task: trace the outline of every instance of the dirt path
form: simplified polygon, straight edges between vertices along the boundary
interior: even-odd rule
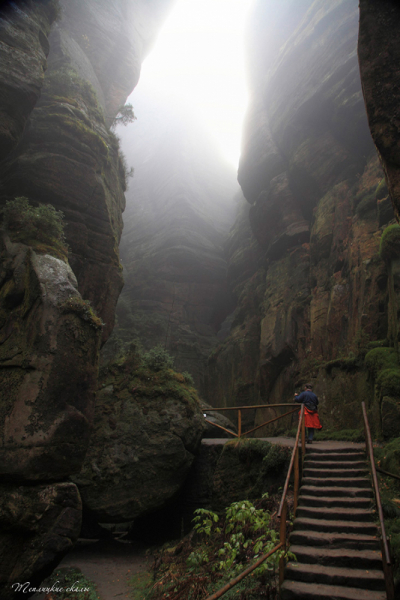
[[[125,543],[112,540],[85,543],[80,541],[71,553],[64,558],[59,567],[78,567],[86,577],[95,582],[102,600],[123,600],[130,598],[128,580],[135,574],[146,569],[148,562],[143,545]]]

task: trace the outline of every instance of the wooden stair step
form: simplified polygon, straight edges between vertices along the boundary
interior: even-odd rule
[[[326,478],[331,478],[333,477],[351,479],[360,477],[364,477],[368,472],[366,468],[360,469],[342,469],[338,468],[326,469],[317,469],[305,467],[304,471],[304,475],[307,479],[307,477],[323,479]]]
[[[331,549],[329,548],[315,548],[308,546],[302,546],[294,544],[289,548],[296,556],[298,563],[316,564],[335,567],[348,568],[350,564],[353,568],[373,570],[382,568],[382,556],[380,550],[358,550],[342,548]]]
[[[365,452],[358,452],[348,453],[340,452],[316,452],[315,454],[311,452],[307,452],[305,457],[305,461],[309,460],[328,461],[358,461],[365,460],[366,456]]]
[[[324,547],[334,549],[336,548],[360,550],[367,549],[380,551],[380,543],[376,535],[369,535],[357,533],[345,532],[324,532],[304,530],[294,530],[290,535],[290,543],[295,545],[310,546],[315,548]]]
[[[310,469],[320,469],[324,471],[328,469],[360,469],[366,471],[367,469],[365,460],[355,461],[338,461],[340,460],[330,461],[326,460],[322,461],[313,459],[305,459],[304,464],[304,468]]]
[[[296,581],[285,580],[282,586],[281,595],[281,600],[386,600],[386,591],[377,591],[344,586],[335,586],[323,584],[315,584]]]
[[[369,535],[377,535],[377,526],[373,523],[349,521],[322,519],[318,519],[303,517],[299,517],[295,519],[293,526],[295,530],[302,529],[318,531],[338,532],[342,532],[344,531],[354,533],[359,533]]]
[[[342,488],[347,486],[349,483],[349,478],[337,477],[331,476],[323,478],[324,477],[318,477],[314,476],[303,476],[302,481],[303,485],[311,485],[329,487],[337,486]],[[371,485],[369,479],[365,477],[356,477],[350,481],[351,487],[356,487],[370,489]]]
[[[305,484],[300,487],[300,495],[326,496],[333,497],[352,497],[373,498],[373,492],[371,486],[367,487],[354,487],[326,486],[322,485],[316,486]]]
[[[289,562],[286,567],[285,572],[285,576],[292,580],[313,583],[319,583],[337,586],[337,585],[372,590],[385,590],[385,582],[383,572],[378,570],[371,570],[347,568],[332,566],[328,566],[317,564],[306,564],[294,562]]]
[[[375,511],[370,509],[358,508],[336,507],[327,507],[299,506],[297,509],[296,516],[315,519],[321,519],[345,521],[352,521],[361,522],[370,521],[374,518]]]
[[[371,497],[359,497],[339,496],[335,497],[325,496],[318,496],[302,494],[299,497],[299,506],[312,507],[327,507],[331,508],[335,507],[364,508],[369,508],[371,505]]]

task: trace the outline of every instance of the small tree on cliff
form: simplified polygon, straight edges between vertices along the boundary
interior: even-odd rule
[[[127,104],[120,107],[116,115],[113,120],[111,127],[114,128],[119,124],[126,126],[131,123],[132,123],[137,119],[133,111],[133,107],[131,104]]]

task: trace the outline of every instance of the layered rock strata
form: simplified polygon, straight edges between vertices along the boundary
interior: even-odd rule
[[[19,0],[2,2],[0,9],[0,142],[0,206],[17,197],[27,197],[32,205],[49,204],[63,211],[65,218],[65,233],[69,247],[69,263],[52,255],[48,247],[13,243],[6,237],[1,243],[0,292],[0,353],[2,405],[0,413],[1,454],[1,480],[9,491],[3,494],[5,515],[17,513],[16,502],[34,514],[31,523],[11,524],[6,536],[10,558],[0,563],[1,598],[10,598],[9,583],[19,577],[38,579],[61,558],[78,534],[80,517],[80,500],[76,486],[53,483],[79,471],[86,451],[93,414],[100,339],[106,340],[112,330],[115,305],[123,282],[118,252],[124,204],[125,169],[118,152],[118,141],[108,128],[138,79],[140,64],[169,3],[164,0],[150,7],[142,1],[110,3],[93,1]],[[73,519],[58,519],[55,508],[42,518],[43,506],[55,496],[55,504],[75,510]],[[12,491],[12,484],[25,486],[20,502]],[[51,540],[51,529],[61,529]],[[34,506],[35,498],[41,499],[40,508]]]
[[[193,122],[193,117],[167,102],[163,105],[162,100],[132,95],[138,119],[127,131],[118,131],[129,164],[135,164],[135,174],[127,193],[127,208],[124,216],[125,226],[121,244],[121,258],[124,265],[125,286],[117,307],[118,325],[111,341],[129,342],[133,338],[139,339],[146,351],[160,343],[174,356],[176,370],[190,372],[200,390],[204,391],[204,374],[207,356],[217,339],[216,335],[221,322],[231,309],[231,300],[226,285],[226,263],[222,242],[233,221],[236,202],[234,195],[238,188],[233,171],[212,148],[212,141]]]
[[[396,33],[400,24],[400,9],[397,3],[392,0],[360,0],[360,18],[358,52],[362,85],[370,129],[384,168],[397,219],[400,211],[400,163],[399,148],[400,130],[399,113],[400,89],[400,78],[398,68],[400,57],[400,48]]]
[[[239,168],[239,180],[248,204],[250,234],[242,215],[232,231],[228,245],[230,252],[229,271],[237,307],[231,318],[231,335],[212,353],[209,363],[209,393],[219,405],[274,402],[291,399],[295,386],[316,375],[320,366],[340,358],[355,359],[371,341],[385,338],[387,334],[387,272],[378,252],[382,228],[394,218],[388,193],[369,132],[360,82],[357,58],[358,2],[338,1],[283,2],[278,8],[272,2],[256,3],[249,31],[251,102],[244,130],[242,155]],[[347,392],[333,396],[335,374],[345,366],[339,361],[320,372],[325,383],[320,392],[327,425],[335,426],[345,417]],[[353,402],[369,398],[373,393],[366,383],[366,371]],[[267,415],[259,414],[257,422],[262,422]],[[355,427],[358,417],[349,419]]]

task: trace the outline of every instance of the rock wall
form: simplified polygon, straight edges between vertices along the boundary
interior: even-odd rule
[[[65,236],[69,247],[69,264],[50,247],[33,240],[24,244],[2,232],[0,268],[0,381],[2,400],[0,415],[0,440],[2,499],[2,522],[14,514],[1,534],[1,545],[8,548],[7,558],[0,563],[0,598],[10,598],[9,584],[19,578],[38,580],[52,568],[73,543],[79,533],[81,506],[77,487],[61,481],[80,470],[87,448],[93,415],[100,342],[106,340],[113,328],[115,304],[122,286],[118,249],[124,205],[125,171],[118,152],[118,141],[108,128],[139,76],[140,64],[170,3],[162,0],[149,6],[147,2],[122,0],[117,2],[61,0],[18,0],[2,2],[0,8],[0,146],[0,206],[17,197],[26,196],[33,205],[49,204],[65,213]],[[27,515],[23,522],[15,516],[23,509]]]
[[[217,340],[216,336],[221,322],[232,308],[231,298],[226,286],[226,262],[222,244],[233,221],[237,202],[233,197],[238,190],[234,169],[225,163],[213,145],[213,140],[198,127],[190,113],[186,113],[184,107],[174,106],[169,99],[143,97],[138,89],[138,100],[133,94],[132,101],[139,120],[125,130],[118,129],[127,163],[134,166],[135,171],[127,193],[127,206],[124,216],[125,225],[120,250],[124,269],[125,285],[117,307],[118,324],[109,343],[110,354],[119,343],[125,344],[137,338],[146,350],[160,344],[166,347],[175,360],[175,368],[180,371],[188,371],[194,378],[199,391],[204,391],[204,375],[207,357]]]
[[[397,65],[400,59],[400,48],[396,33],[400,24],[400,9],[397,3],[392,0],[360,0],[360,18],[358,51],[362,84],[369,124],[372,136],[383,165],[387,179],[390,193],[397,219],[400,211],[400,165],[399,148],[400,132],[399,117],[400,79]]]
[[[360,370],[369,343],[387,336],[387,272],[378,252],[382,229],[395,218],[384,179],[369,132],[361,88],[357,58],[358,4],[356,0],[314,1],[295,2],[288,0],[277,5],[272,2],[256,2],[250,24],[248,42],[251,100],[245,124],[238,178],[249,206],[242,211],[228,241],[228,271],[237,306],[230,318],[230,336],[212,352],[209,362],[209,396],[215,399],[216,405],[270,403],[290,399],[297,386],[320,375],[324,382],[319,391],[326,426],[337,426],[344,421],[348,393],[334,394],[336,372],[348,368],[339,359],[359,360]],[[358,386],[357,402],[373,400],[373,390],[363,370],[364,385]],[[356,419],[350,419],[354,427],[362,411],[358,405]],[[255,422],[260,422],[264,415],[260,410]]]

